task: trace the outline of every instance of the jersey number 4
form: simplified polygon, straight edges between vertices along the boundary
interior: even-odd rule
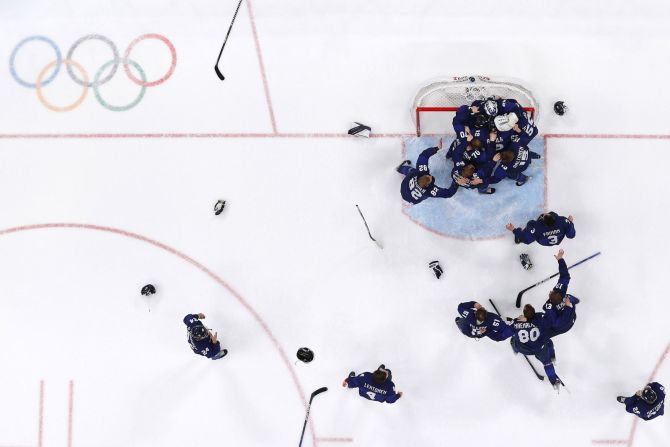
[[[374,400],[376,396],[376,393],[369,391],[365,392],[370,400]]]

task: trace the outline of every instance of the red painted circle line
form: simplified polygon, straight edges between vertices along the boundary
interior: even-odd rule
[[[96,225],[75,223],[45,223],[8,228],[0,231],[0,237],[20,232],[45,229],[77,229],[92,230],[110,233],[126,237],[150,244],[182,259],[204,273],[229,292],[252,316],[272,343],[282,359],[291,376],[297,392],[304,406],[307,407],[307,401],[303,390],[297,376],[287,355],[269,328],[267,324],[250,304],[233,288],[215,273],[191,257],[163,243],[135,233],[116,228]],[[317,446],[319,441],[316,436],[311,418],[309,424],[313,446]]]

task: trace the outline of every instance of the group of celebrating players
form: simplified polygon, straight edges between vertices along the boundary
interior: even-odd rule
[[[415,205],[430,197],[451,198],[460,188],[475,189],[482,194],[495,194],[495,188],[490,186],[506,179],[513,179],[517,186],[522,186],[531,178],[523,173],[530,165],[532,160],[542,158],[539,154],[529,150],[528,144],[539,132],[533,121],[515,99],[489,98],[485,100],[476,100],[470,106],[464,105],[459,107],[453,120],[453,126],[456,136],[445,156],[454,162],[451,173],[452,183],[448,188],[437,186],[435,177],[430,173],[428,164],[430,158],[442,148],[442,139],[437,146],[426,149],[420,154],[414,168],[410,160],[405,160],[397,167],[397,171],[405,176],[401,185],[401,194],[404,200]]]
[[[421,152],[414,168],[410,160],[405,160],[396,169],[405,176],[401,185],[401,194],[404,200],[412,204],[417,204],[430,197],[451,198],[460,188],[475,189],[482,194],[494,194],[496,189],[490,186],[506,179],[514,180],[517,186],[522,186],[531,178],[523,173],[534,159],[541,159],[540,155],[529,150],[528,145],[538,132],[537,127],[515,99],[493,98],[475,101],[470,105],[461,105],[452,121],[456,137],[446,153],[446,159],[452,159],[451,184],[447,189],[437,185],[435,177],[430,172],[428,160],[442,148],[442,142]],[[497,342],[509,339],[514,353],[537,358],[543,364],[547,379],[557,391],[564,385],[554,368],[556,355],[552,338],[570,331],[576,320],[576,307],[581,300],[567,293],[570,277],[563,250],[554,255],[558,263],[559,279],[539,312],[530,304],[524,305],[523,314],[507,323],[499,315],[488,312],[482,305],[474,301],[464,302],[458,306],[457,326],[464,335],[477,339],[487,337]],[[515,243],[530,244],[534,242],[547,246],[557,246],[565,237],[574,238],[576,234],[572,216],[564,217],[551,212],[540,215],[538,219],[529,221],[525,228],[516,228],[511,222],[505,226],[514,236]],[[650,420],[664,413],[664,387],[656,382],[651,382],[630,397],[618,396],[617,401],[626,405],[626,410],[645,420]],[[533,266],[525,253],[521,258],[525,269]]]

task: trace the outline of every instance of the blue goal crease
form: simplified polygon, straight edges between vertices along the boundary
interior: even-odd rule
[[[418,204],[404,207],[404,212],[415,222],[437,233],[445,236],[468,239],[485,239],[501,237],[508,233],[504,226],[510,222],[517,226],[523,226],[529,220],[544,212],[545,202],[545,147],[543,138],[539,135],[529,145],[530,150],[542,155],[542,159],[534,160],[524,174],[532,177],[525,185],[518,187],[512,179],[506,179],[492,186],[497,189],[494,195],[481,195],[475,190],[460,189],[451,199],[430,198]],[[450,174],[454,163],[444,157],[452,139],[444,138],[444,148],[430,159],[429,167],[437,185],[446,188],[451,184]],[[410,159],[414,165],[420,153],[426,148],[436,146],[439,140],[438,136],[404,137],[404,159]]]

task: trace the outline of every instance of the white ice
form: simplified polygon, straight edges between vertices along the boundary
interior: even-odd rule
[[[330,389],[314,401],[304,446],[586,446],[608,444],[660,447],[670,445],[668,416],[640,424],[614,400],[618,394],[630,395],[650,378],[669,384],[667,297],[669,207],[665,174],[670,158],[669,91],[670,5],[663,1],[399,1],[244,0],[220,66],[227,80],[219,81],[212,69],[237,1],[24,0],[0,3],[0,353],[0,447],[106,446],[297,446],[309,392],[324,385]],[[403,212],[395,166],[402,160],[401,136],[413,134],[409,100],[427,78],[465,74],[501,75],[524,80],[541,103],[540,132],[547,137],[547,208],[575,216],[577,237],[562,244],[569,264],[600,250],[603,255],[573,270],[570,291],[581,299],[576,327],[556,340],[559,373],[572,392],[556,395],[547,383],[537,381],[521,357],[514,357],[507,342],[473,341],[461,335],[453,323],[459,301],[495,299],[504,314],[515,315],[514,298],[519,290],[555,272],[554,248],[527,247],[536,268],[524,272],[511,238],[467,242],[439,236],[412,223]],[[64,55],[75,40],[90,33],[109,36],[123,53],[133,38],[148,33],[162,33],[176,46],[177,62],[172,78],[147,90],[138,106],[124,113],[102,109],[91,90],[79,108],[64,114],[41,106],[33,89],[18,85],[9,72],[9,58],[16,43],[31,35],[50,36]],[[371,370],[385,362],[404,396],[394,406],[366,401],[340,384],[350,370]],[[188,312],[204,312],[230,354],[214,363],[190,352],[181,318]],[[152,81],[170,67],[170,52],[156,40],[140,42],[131,53]],[[14,60],[17,71],[32,83],[54,56],[47,44],[34,42]],[[74,55],[91,75],[111,57],[103,42],[86,42]],[[63,72],[43,92],[56,105],[71,102],[83,91]],[[120,71],[100,94],[118,104],[131,101],[139,91]],[[359,139],[343,136],[354,119],[371,125],[377,138]],[[552,284],[547,283],[526,294],[525,301],[540,306]],[[299,346],[311,347],[317,355],[311,364],[294,364]],[[383,251],[371,243],[354,205],[359,203]],[[563,118],[550,113],[552,103],[564,99],[571,109]],[[426,265],[438,258],[446,274],[436,281]],[[148,300],[138,293],[143,284],[154,283],[159,292]],[[211,209],[219,197],[229,202],[223,214],[214,217]]]

